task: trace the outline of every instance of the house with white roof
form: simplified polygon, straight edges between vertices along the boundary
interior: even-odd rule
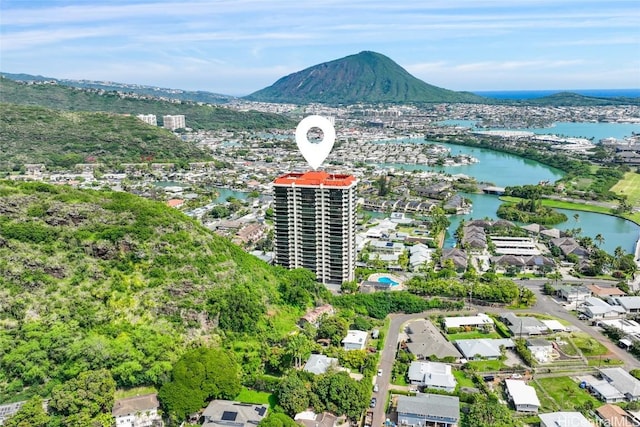
[[[530,351],[532,355],[538,362],[542,363],[546,363],[550,361],[553,352],[553,348],[551,342],[547,340],[543,339],[536,338],[534,339],[528,339],[526,342],[526,346]]]
[[[472,327],[477,328],[481,327],[485,325],[493,325],[494,323],[493,319],[483,313],[479,313],[479,314],[475,316],[471,316],[449,317],[444,318],[443,323],[445,330],[448,330],[452,328],[457,328],[469,326]]]
[[[579,412],[554,412],[552,413],[538,414],[540,421],[540,427],[593,427],[594,425],[583,415]]]
[[[320,375],[326,373],[329,368],[338,366],[338,359],[336,358],[327,357],[326,355],[318,354],[311,354],[307,360],[303,370],[306,372],[310,372],[316,375]]]
[[[611,305],[599,298],[593,297],[588,297],[578,309],[578,311],[582,313],[590,319],[602,319],[623,317],[626,315],[626,311],[622,306],[616,305]]]
[[[537,413],[540,407],[540,402],[537,396],[535,389],[521,380],[506,379],[505,382],[508,397],[518,412],[530,412]]]
[[[626,400],[631,401],[636,401],[640,400],[640,381],[634,377],[622,368],[618,367],[614,368],[604,368],[599,370],[603,378],[624,395]]]
[[[162,417],[158,414],[159,402],[155,393],[120,399],[115,401],[112,410],[112,414],[115,419],[115,425],[119,427],[121,426],[132,427],[151,427],[157,425],[162,422]]]
[[[430,389],[435,389],[444,390],[450,392],[454,391],[457,383],[452,373],[451,366],[444,363],[434,362],[427,361],[427,362],[414,361],[409,365],[408,375],[408,379],[411,385],[423,387]]]
[[[412,268],[416,268],[423,264],[431,262],[432,257],[436,250],[421,243],[419,243],[409,247],[410,255],[409,262]]]
[[[346,337],[341,341],[345,350],[362,350],[365,348],[368,335],[367,331],[352,330],[348,330]]]

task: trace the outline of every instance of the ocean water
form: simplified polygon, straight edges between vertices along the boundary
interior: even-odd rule
[[[527,99],[538,98],[548,96],[562,92],[571,92],[586,96],[601,97],[628,97],[635,98],[640,97],[640,88],[637,89],[581,89],[559,90],[536,90],[502,91],[474,91],[472,92],[478,95],[498,99]]]

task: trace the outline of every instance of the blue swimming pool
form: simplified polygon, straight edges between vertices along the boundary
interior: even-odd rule
[[[388,277],[384,276],[378,278],[378,282],[386,284],[389,284],[390,286],[394,286],[398,285],[398,282],[395,281]]]

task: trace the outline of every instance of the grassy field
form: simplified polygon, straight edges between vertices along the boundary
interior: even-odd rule
[[[636,206],[640,206],[640,174],[632,172],[625,173],[624,178],[611,188],[611,191],[615,192],[616,194],[625,195],[628,197],[628,201],[631,205]]]
[[[547,199],[542,199],[541,201],[543,206],[554,208],[565,209],[594,212],[595,213],[612,214],[612,209],[605,207],[598,206],[586,204]],[[523,199],[520,198],[509,196],[501,196],[500,200],[507,202],[515,203]]]
[[[569,377],[555,377],[551,378],[544,378],[538,379],[539,383],[561,409],[567,411],[572,411],[576,410],[586,402],[591,400],[594,408],[601,406],[603,403],[592,396],[585,390],[580,388],[578,384]]]
[[[452,334],[447,334],[447,338],[449,341],[453,341],[465,339],[473,339],[486,338],[493,339],[502,338],[498,333],[493,331],[488,333],[485,333],[481,331],[471,331],[469,332],[464,332]]]
[[[128,389],[120,389],[116,390],[115,395],[116,400],[125,398],[154,393],[158,393],[157,392],[156,388],[152,386],[146,387],[136,387]]]
[[[240,393],[236,396],[235,400],[242,403],[259,404],[266,404],[270,405],[270,408],[273,409],[277,403],[275,395],[270,393],[256,391],[247,389],[246,387],[243,387]]]
[[[494,372],[506,367],[506,366],[502,361],[498,360],[484,360],[480,361],[475,361],[467,362],[479,372]]]
[[[608,353],[608,349],[601,343],[585,334],[573,334],[570,338],[576,346],[583,354],[585,356],[597,356],[604,355]]]
[[[464,372],[456,369],[455,368],[452,372],[457,382],[459,387],[476,387],[472,379],[466,376]]]

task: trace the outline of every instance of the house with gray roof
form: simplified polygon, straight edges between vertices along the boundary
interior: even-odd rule
[[[517,316],[513,313],[507,313],[500,316],[510,331],[512,335],[517,337],[524,336],[528,336],[546,334],[548,330],[547,326],[539,320],[534,317],[521,317]]]
[[[338,366],[338,358],[331,358],[321,354],[311,354],[305,364],[303,371],[312,373],[316,375],[320,375],[326,373],[329,368]]]
[[[636,401],[640,400],[640,381],[634,377],[622,368],[618,367],[614,368],[604,368],[599,370],[603,378],[624,395],[626,400],[631,401]]]
[[[420,427],[430,425],[436,425],[439,427],[456,427],[460,418],[460,409],[459,398],[456,396],[450,396],[430,394],[422,394],[417,396],[398,396],[397,403],[398,424],[401,426],[416,427]]]
[[[473,339],[459,340],[455,341],[455,345],[461,352],[467,360],[492,359],[498,359],[501,355],[501,347],[508,349],[514,348],[515,346],[514,342],[510,339],[494,339],[482,338],[480,339]]]
[[[603,319],[624,317],[626,314],[624,307],[609,304],[605,301],[599,298],[593,297],[589,297],[578,307],[578,311],[582,313],[590,319]]]
[[[613,303],[620,306],[624,308],[627,313],[640,313],[640,296],[621,296],[619,297],[615,297],[609,298]]]
[[[505,382],[506,389],[509,399],[513,404],[517,412],[537,412],[540,407],[540,403],[535,390],[533,387],[528,385],[522,380],[506,379]]]
[[[454,391],[457,383],[452,373],[451,366],[443,363],[426,361],[428,362],[412,361],[409,367],[407,376],[410,384],[431,389],[435,389],[444,390],[450,392]]]
[[[452,358],[457,360],[462,357],[461,353],[442,335],[438,328],[433,325],[429,320],[421,319],[412,322],[407,325],[406,332],[409,340],[405,344],[408,351],[415,355],[417,359],[428,359],[434,357],[437,359]]]
[[[261,420],[267,415],[268,405],[255,405],[223,400],[212,400],[202,414],[204,421],[201,427],[218,427],[222,426],[233,427],[249,427],[258,425]]]

